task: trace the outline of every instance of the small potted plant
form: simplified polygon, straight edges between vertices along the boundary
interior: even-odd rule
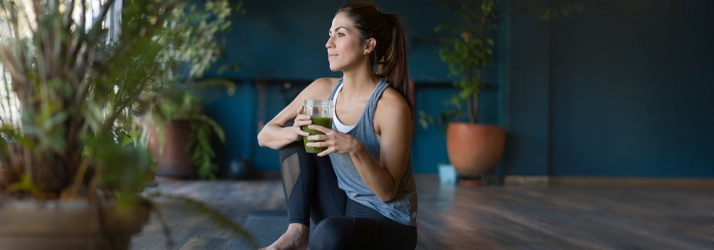
[[[235,89],[234,82],[218,79],[201,79],[205,71],[223,55],[224,47],[217,38],[231,27],[231,13],[244,14],[241,2],[231,7],[227,0],[204,1],[201,7],[192,3],[176,11],[170,19],[170,28],[176,39],[163,52],[162,56],[164,60],[162,64],[167,70],[166,88],[145,97],[148,100],[154,100],[148,108],[148,115],[143,120],[149,146],[157,164],[155,173],[160,176],[182,179],[216,179],[217,165],[212,161],[215,155],[211,141],[212,136],[217,137],[221,143],[225,140],[222,127],[214,120],[203,113],[203,104],[210,100],[200,92],[211,88],[224,88],[231,96]],[[236,70],[240,64],[223,65],[219,72],[227,69]]]

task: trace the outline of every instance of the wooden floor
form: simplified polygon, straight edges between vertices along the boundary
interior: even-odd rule
[[[648,249],[714,249],[714,189],[699,188],[695,189],[614,187],[440,187],[437,175],[417,175],[419,201],[417,249]],[[158,189],[165,193],[184,195],[201,200],[242,224],[251,210],[286,209],[280,180],[261,181],[227,182],[180,182],[162,181]],[[202,217],[180,207],[174,202],[163,199],[156,199],[172,231],[174,246],[170,249],[234,249],[235,237],[211,224]],[[158,220],[154,219],[133,239],[131,249],[168,249]]]

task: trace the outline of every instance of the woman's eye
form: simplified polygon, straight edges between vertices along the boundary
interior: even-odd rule
[[[342,37],[345,35],[342,33],[338,33],[338,37]]]

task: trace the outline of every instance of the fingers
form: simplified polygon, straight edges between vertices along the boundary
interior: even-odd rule
[[[314,142],[309,142],[304,145],[308,147],[318,148],[323,147],[327,147],[326,143],[321,141],[320,142],[316,142],[312,141]]]
[[[297,120],[301,120],[301,121],[305,120],[306,121],[310,121],[312,120],[310,116],[306,115],[304,115],[298,114],[295,119]]]
[[[310,125],[312,124],[312,122],[309,116],[299,115],[297,116],[295,120],[293,126],[298,127],[300,127]]]
[[[306,138],[309,142],[304,145],[308,147],[321,148],[327,148],[321,152],[316,155],[322,157],[330,154],[336,152],[335,140],[337,139],[337,133],[333,133],[333,130],[330,129],[323,126],[317,125],[309,125],[308,128],[314,130],[324,133],[325,134],[311,135]]]
[[[330,147],[317,154],[318,157],[322,157],[330,154],[331,153],[335,152],[335,151],[334,147]]]
[[[329,139],[329,137],[325,135],[321,135],[320,134],[316,135],[311,135],[307,137],[307,140],[312,141],[325,141]]]
[[[318,141],[320,142],[309,142],[304,145],[308,147],[319,148],[327,148],[321,152],[316,155],[320,157],[327,155],[331,153],[336,152],[336,148],[333,143],[322,141]]]
[[[310,129],[311,129],[322,132],[323,133],[327,134],[331,129],[329,129],[323,126],[317,125],[311,125],[307,127]]]
[[[296,115],[297,115],[294,121],[295,121],[293,125],[294,126],[304,126],[308,125],[312,123],[311,118],[311,117],[307,115],[303,115],[302,112],[304,108],[305,107],[301,106],[296,110]]]
[[[301,115],[304,108],[305,107],[302,106],[298,107],[297,111],[296,111],[298,116]]]
[[[296,134],[301,135],[299,136],[304,136],[306,137],[310,135],[308,132],[303,131],[300,127],[301,126],[294,126],[293,128]]]

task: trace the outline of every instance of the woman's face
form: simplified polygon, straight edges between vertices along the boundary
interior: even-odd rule
[[[362,61],[366,59],[366,55],[364,55],[365,49],[360,40],[360,36],[359,32],[354,26],[351,20],[343,13],[338,13],[334,18],[329,33],[329,38],[326,44],[328,55],[328,59],[331,71],[340,71],[351,68],[357,65]]]

